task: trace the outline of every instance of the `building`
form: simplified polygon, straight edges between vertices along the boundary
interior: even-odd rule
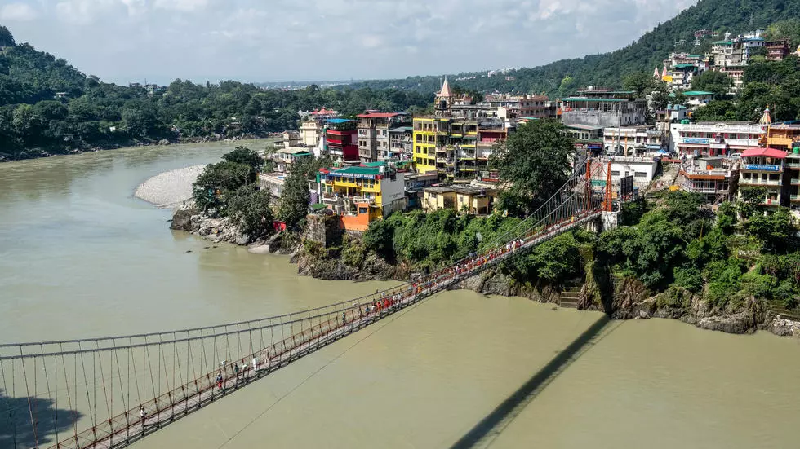
[[[684,96],[686,97],[688,105],[697,107],[704,106],[710,102],[713,98],[714,94],[712,92],[704,91],[699,91],[692,90],[684,92]]]
[[[358,115],[358,147],[359,157],[362,162],[371,162],[380,160],[378,154],[385,155],[390,152],[390,141],[389,130],[400,125],[404,120],[407,114],[393,112],[389,113],[383,112],[369,111],[366,113]]]
[[[784,161],[784,165],[786,172],[785,178],[787,181],[786,192],[789,202],[789,206],[794,210],[800,210],[800,147],[795,146],[787,155]]]
[[[284,184],[287,174],[283,173],[261,173],[259,176],[260,189],[263,190],[269,191],[273,198],[280,198],[282,194]]]
[[[783,193],[784,183],[784,163],[787,153],[783,151],[771,148],[753,148],[742,153],[742,162],[739,181],[741,198],[741,188],[750,187],[761,187],[767,190],[764,205],[777,206],[781,205],[788,206],[789,202]]]
[[[303,147],[291,147],[287,148],[281,148],[273,155],[273,159],[276,163],[278,172],[288,172],[291,166],[301,159],[305,158],[309,158],[313,156],[309,148]]]
[[[725,155],[759,148],[759,142],[765,134],[765,126],[751,124],[747,122],[699,122],[694,124],[676,123],[670,125],[672,151],[682,155],[695,157]]]
[[[396,211],[401,211],[405,209],[405,188],[404,173],[399,173],[383,166],[376,167],[353,166],[340,169],[323,171],[318,175],[319,195],[319,201],[343,217],[344,229],[351,231],[365,231],[372,221],[386,217]]]
[[[680,173],[684,179],[680,187],[686,191],[698,193],[704,195],[709,202],[716,203],[731,200],[737,186],[739,174],[738,163],[724,157],[709,157],[696,159],[683,166]]]
[[[606,128],[602,131],[603,147],[607,154],[630,156],[642,155],[652,152],[657,152],[668,149],[668,140],[666,134],[651,127],[647,126],[632,126],[634,127]]]
[[[389,129],[389,149],[378,155],[379,160],[395,160],[404,161],[411,160],[412,156],[413,128],[412,126],[402,126]]]
[[[598,88],[591,87],[579,91],[577,96],[562,99],[563,104],[561,118],[564,125],[592,125],[602,127],[624,126],[645,124],[647,109],[647,101],[643,99],[635,99],[635,91],[616,91]]]
[[[603,127],[591,125],[583,125],[578,124],[574,125],[567,125],[566,129],[569,134],[571,134],[575,142],[575,147],[581,154],[585,154],[590,151],[596,154],[602,153],[603,147]]]
[[[772,41],[764,43],[767,49],[767,53],[766,58],[769,60],[779,61],[785,59],[791,52],[788,39],[781,39],[783,40]]]
[[[730,90],[729,94],[734,94],[738,92],[743,88],[744,84],[743,76],[744,76],[744,66],[726,66],[724,67],[716,67],[714,70],[718,71],[727,75],[731,79],[732,83],[731,92]]]
[[[448,209],[475,215],[485,215],[491,213],[497,200],[497,190],[478,186],[466,186],[454,185],[445,187],[429,187],[424,189],[422,208],[426,212],[432,212],[437,210]]]
[[[481,170],[488,168],[488,161],[496,145],[505,140],[513,128],[510,119],[497,117],[497,111],[493,111],[485,104],[470,105],[464,98],[455,98],[451,92],[446,78],[436,99],[434,117],[414,117],[413,122],[413,148],[412,157],[418,172],[423,173],[437,171],[441,177],[458,178],[476,178]]]
[[[284,131],[282,134],[282,139],[283,147],[286,148],[298,147],[301,143],[301,134],[297,131]]]
[[[405,181],[406,208],[409,209],[416,209],[422,207],[423,195],[423,190],[428,187],[430,187],[439,182],[438,176],[438,172],[430,172],[426,173],[414,173],[406,174],[404,179]]]
[[[303,121],[300,127],[300,142],[304,145],[310,147],[316,147],[322,134],[323,127],[322,123],[314,120]]]
[[[800,140],[800,124],[773,124],[767,127],[766,141],[762,143],[766,146],[786,151],[790,151]]]
[[[619,156],[614,156],[600,161],[606,163],[610,162],[611,168],[610,172],[612,183],[616,188],[613,190],[617,191],[622,178],[632,176],[634,186],[641,191],[645,190],[656,175],[660,173],[661,164],[651,157]]]
[[[327,152],[335,162],[344,163],[359,163],[356,122],[352,120],[337,118],[327,119],[324,131],[325,142],[324,143],[327,147]]]

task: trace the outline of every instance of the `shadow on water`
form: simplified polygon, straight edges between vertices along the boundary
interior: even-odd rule
[[[42,398],[32,398],[30,404],[27,397],[16,398],[7,396],[0,389],[0,449],[17,449],[37,447],[47,447],[56,444],[56,438],[62,439],[69,438],[72,434],[74,421],[83,417],[82,413],[68,410],[55,408],[53,400]],[[35,410],[36,434],[31,423],[30,409]]]
[[[601,318],[579,336],[567,347],[556,355],[552,360],[501,403],[488,415],[479,422],[466,434],[450,447],[454,449],[462,449],[488,446],[517,415],[553,380],[581,355],[610,323],[609,317],[604,314]]]

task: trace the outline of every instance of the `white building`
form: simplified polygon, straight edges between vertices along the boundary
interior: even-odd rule
[[[659,168],[659,163],[654,161],[652,157],[611,157],[606,162],[611,161],[611,172],[612,184],[618,186],[622,178],[629,176],[633,176],[634,186],[643,191],[650,183],[658,172]]]
[[[633,126],[635,127],[607,128],[603,129],[603,146],[607,154],[624,155],[641,155],[650,152],[657,152],[667,147],[667,141],[666,136],[662,132],[647,126]]]
[[[694,124],[685,124],[675,123],[670,126],[671,140],[671,150],[683,155],[695,157],[725,155],[740,152],[759,147],[759,142],[765,135],[765,126],[743,122],[699,122]]]

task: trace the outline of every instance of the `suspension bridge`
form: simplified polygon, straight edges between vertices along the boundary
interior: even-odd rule
[[[393,288],[366,296],[296,313],[220,325],[153,333],[58,341],[0,344],[0,417],[0,448],[110,448],[127,446],[166,425],[261,378],[314,351],[441,291],[454,287],[462,281],[558,235],[597,220],[604,211],[612,211],[610,171],[605,165],[589,161],[579,164],[568,182],[531,215],[507,232],[481,244],[484,251],[461,260],[447,268]]]

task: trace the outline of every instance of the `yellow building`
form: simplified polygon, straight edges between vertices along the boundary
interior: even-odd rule
[[[437,170],[437,150],[442,151],[445,149],[449,139],[450,120],[446,118],[418,117],[413,119],[413,148],[412,157],[418,173],[424,173]]]
[[[319,175],[319,181],[321,192],[321,200],[344,199],[353,204],[369,204],[378,211],[380,216],[388,215],[397,210],[402,210],[405,206],[405,191],[404,174],[388,170],[383,167],[375,167],[355,166],[326,172]]]
[[[428,213],[436,210],[447,209],[479,215],[485,215],[491,213],[497,198],[497,190],[470,186],[449,186],[447,187],[433,187],[425,188],[422,205],[424,211]]]

